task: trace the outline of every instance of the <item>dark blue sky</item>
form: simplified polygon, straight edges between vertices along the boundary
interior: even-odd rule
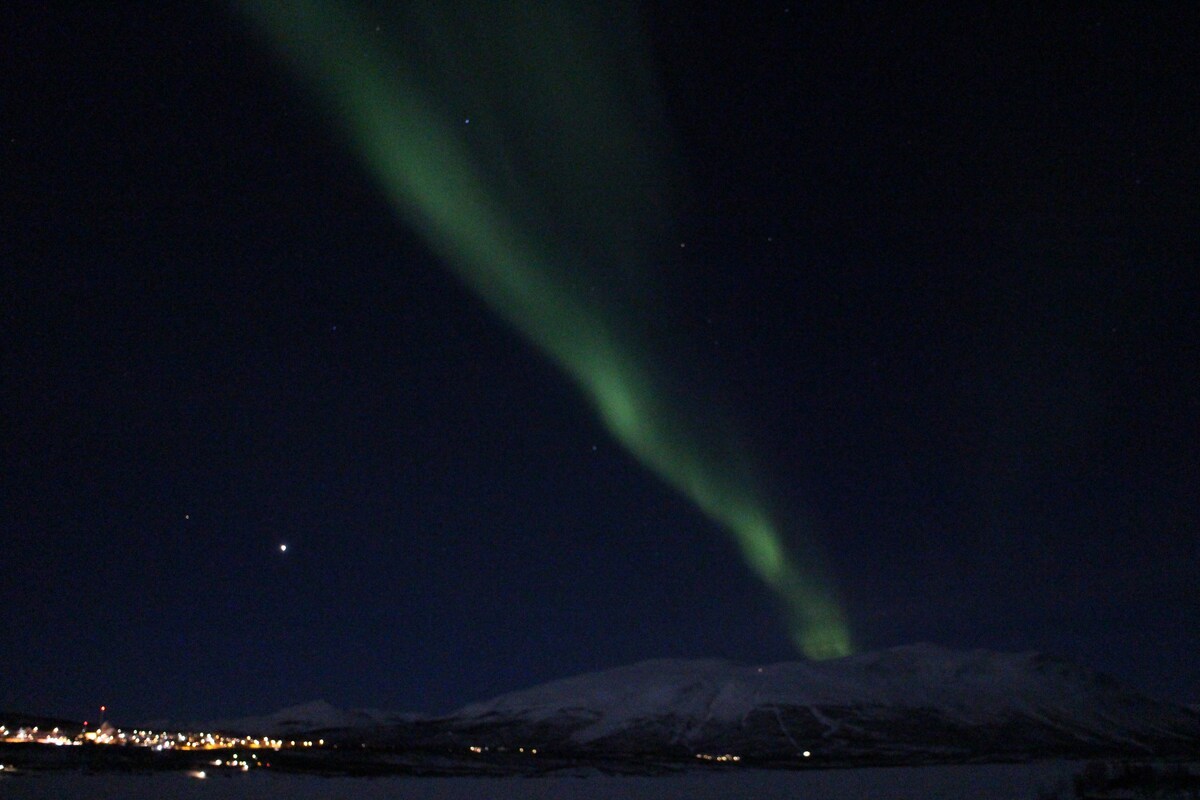
[[[30,3],[7,13],[2,39],[4,216],[0,222],[0,527],[6,600],[0,618],[1,708],[85,717],[103,701],[122,719],[200,719],[264,711],[321,696],[338,705],[436,711],[558,676],[660,656],[719,656],[749,662],[795,658],[773,597],[753,578],[726,535],[611,442],[573,386],[454,279],[387,205],[324,111],[220,5]],[[1184,6],[1050,14],[1039,8],[896,10],[882,4],[653,4],[643,7],[679,170],[678,255],[652,284],[700,394],[734,416],[774,500],[821,537],[861,649],[927,640],[953,647],[1053,651],[1172,699],[1196,702],[1200,480],[1195,136],[1200,118],[1188,66],[1200,26]]]

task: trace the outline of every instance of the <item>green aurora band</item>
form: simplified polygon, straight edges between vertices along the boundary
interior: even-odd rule
[[[661,141],[653,81],[636,16],[619,1],[595,4],[496,0],[411,0],[357,12],[323,0],[238,0],[239,6],[303,75],[319,88],[366,165],[403,218],[417,227],[448,266],[495,311],[557,363],[586,394],[611,434],[638,459],[732,534],[748,566],[782,600],[794,644],[810,658],[838,657],[851,653],[850,629],[812,541],[807,569],[792,561],[729,429],[686,408],[685,397],[647,353],[644,319],[663,315],[645,307],[645,278],[670,237],[654,142]]]

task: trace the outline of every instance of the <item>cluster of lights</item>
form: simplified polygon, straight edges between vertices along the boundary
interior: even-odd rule
[[[79,740],[68,736],[56,727],[48,731],[42,731],[38,725],[28,728],[21,727],[14,731],[10,731],[6,726],[0,725],[0,741],[12,743],[31,743],[50,744],[58,746],[81,744]]]
[[[250,749],[260,749],[264,748],[278,750],[284,746],[282,740],[256,737],[240,737],[204,732],[200,733],[179,734],[182,739],[179,745],[179,749],[192,750],[202,750],[225,749],[236,747],[242,747]]]
[[[227,760],[217,759],[209,763],[213,766],[248,771],[253,767],[261,767],[270,765],[258,761],[258,754],[250,754],[249,758],[240,757],[238,753],[234,752],[231,758]]]
[[[701,760],[721,762],[737,762],[741,760],[741,756],[729,754],[714,755],[710,754],[697,753],[696,758]]]
[[[489,750],[491,748],[484,746],[477,746],[473,745],[468,747],[469,751],[476,754],[480,754]],[[535,748],[518,747],[518,752],[523,754],[527,753],[535,756],[539,751]],[[500,747],[496,749],[499,752],[508,752],[508,748],[504,747]]]
[[[101,744],[121,744],[133,746],[148,747],[159,751],[176,749],[181,750],[204,750],[227,749],[236,747],[282,749],[283,741],[266,738],[229,736],[217,733],[199,732],[176,732],[137,730],[127,732],[115,729],[108,731],[102,728],[101,731],[89,731],[82,735],[85,740]]]
[[[211,750],[236,748],[280,750],[285,746],[281,739],[231,736],[217,733],[199,732],[173,732],[136,729],[128,731],[122,730],[105,723],[100,728],[91,730],[85,729],[77,735],[69,735],[58,728],[44,730],[37,725],[29,728],[21,727],[14,731],[0,724],[0,742],[63,745],[99,744],[144,747],[159,751],[170,750]],[[314,742],[306,741],[298,743],[293,741],[290,746],[314,747]],[[315,744],[324,745],[324,739],[319,739]]]

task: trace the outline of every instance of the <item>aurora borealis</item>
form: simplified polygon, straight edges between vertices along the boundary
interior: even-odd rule
[[[666,400],[657,366],[644,354],[661,348],[639,340],[634,308],[622,308],[625,276],[653,282],[655,255],[668,231],[656,152],[662,149],[649,76],[629,11],[621,2],[599,7],[513,3],[413,3],[376,24],[330,2],[307,0],[295,3],[246,2],[244,6],[332,104],[361,157],[402,216],[423,231],[456,274],[563,369],[585,393],[614,438],[733,535],[749,567],[782,600],[795,644],[809,658],[837,657],[851,652],[850,627],[812,548],[779,529],[739,457],[717,460],[712,454],[734,454],[728,431],[689,425],[689,414]],[[389,38],[396,31],[419,31],[418,36]],[[788,552],[799,543],[799,560]]]

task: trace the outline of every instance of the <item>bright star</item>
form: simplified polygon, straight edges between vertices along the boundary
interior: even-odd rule
[[[288,548],[287,544],[281,544],[280,543],[279,548],[281,552],[286,552]]]

